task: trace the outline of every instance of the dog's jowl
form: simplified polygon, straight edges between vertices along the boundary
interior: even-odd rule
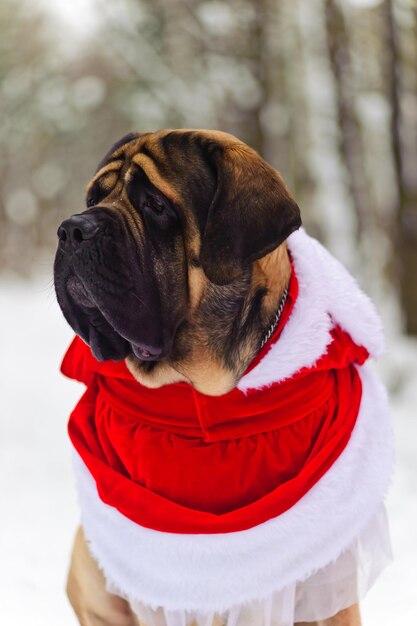
[[[392,436],[386,393],[368,362],[383,351],[382,324],[372,304],[343,266],[301,227],[300,211],[278,172],[246,145],[226,132],[196,130],[171,130],[151,133],[131,133],[117,142],[101,161],[87,189],[86,207],[59,225],[55,272],[56,294],[63,313],[77,335],[63,359],[62,373],[86,384],[86,391],[68,421],[81,509],[81,526],[75,539],[67,592],[82,625],[227,625],[286,626],[306,622],[359,626],[359,602],[391,557],[383,500],[392,471]]]

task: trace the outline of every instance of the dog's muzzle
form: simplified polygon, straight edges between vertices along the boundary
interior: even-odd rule
[[[143,293],[152,293],[147,284],[148,277],[141,267],[135,242],[120,217],[107,208],[96,207],[82,214],[76,214],[63,221],[57,231],[59,242],[55,265],[55,283],[59,305],[72,328],[89,344],[97,360],[121,360],[132,352],[141,360],[153,361],[161,357],[163,346],[155,319],[150,318],[149,311],[153,309],[152,302],[144,302]]]

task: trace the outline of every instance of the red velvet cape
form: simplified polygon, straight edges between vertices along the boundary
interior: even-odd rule
[[[178,533],[220,533],[244,530],[278,516],[297,503],[332,465],[346,446],[357,419],[362,392],[360,379],[355,364],[361,365],[370,355],[364,347],[356,345],[348,334],[338,326],[333,326],[331,344],[313,367],[300,369],[292,378],[244,393],[236,388],[223,396],[213,397],[202,394],[186,383],[177,383],[151,390],[135,380],[124,363],[98,362],[80,339],[75,337],[62,363],[62,373],[86,384],[88,388],[70,417],[69,433],[74,446],[94,478],[102,501],[116,508],[135,523],[156,530]],[[290,314],[298,293],[297,279],[293,270],[287,300],[278,328],[247,371],[253,368],[279,339],[282,329]]]

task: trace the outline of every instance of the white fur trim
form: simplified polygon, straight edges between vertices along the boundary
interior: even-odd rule
[[[102,568],[111,587],[134,602],[142,602],[154,608],[161,606],[171,610],[222,611],[235,605],[263,598],[295,581],[300,581],[337,558],[369,523],[382,501],[390,479],[393,460],[392,434],[386,391],[368,364],[359,369],[363,385],[363,392],[358,420],[347,447],[326,474],[296,505],[278,517],[245,531],[220,534],[180,534],[160,532],[139,526],[99,499],[94,481],[80,458],[75,456],[83,526],[92,553]]]
[[[312,238],[301,228],[287,239],[287,244],[292,256],[295,270],[299,284],[299,294],[290,317],[285,325],[279,340],[271,348],[259,364],[239,381],[238,388],[243,391],[253,388],[259,388],[290,377],[302,368],[312,366],[325,351],[331,340],[330,331],[335,321],[347,332],[357,344],[366,347],[372,356],[377,357],[383,351],[384,341],[381,321],[371,300],[363,293],[354,279],[338,260],[333,257],[319,242]]]

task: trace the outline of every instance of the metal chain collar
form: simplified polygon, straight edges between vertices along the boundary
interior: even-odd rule
[[[279,321],[287,298],[288,292],[288,287],[286,287],[284,291],[281,299],[279,304],[277,312],[266,334],[262,340],[261,344],[259,349],[262,349],[274,332],[277,327]]]

